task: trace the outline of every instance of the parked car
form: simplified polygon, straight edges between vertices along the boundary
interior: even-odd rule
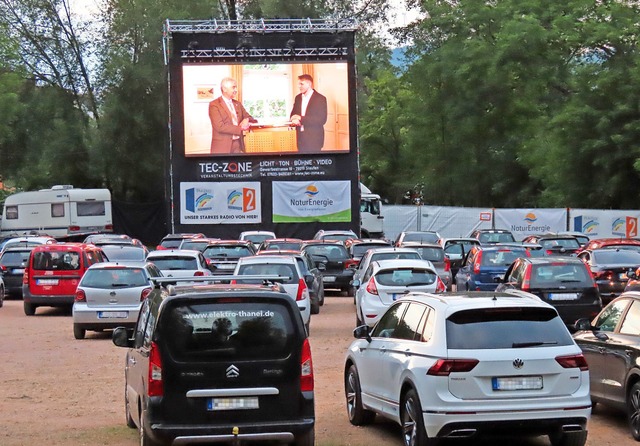
[[[241,232],[238,239],[241,240],[247,240],[251,242],[256,250],[261,243],[266,240],[271,239],[275,239],[276,237],[275,232],[269,231],[253,230],[255,231],[247,231]]]
[[[163,276],[161,272],[153,263],[124,264],[109,262],[93,264],[85,273],[77,288],[72,310],[73,324],[73,331],[75,339],[84,339],[87,330],[96,331],[115,328],[119,326],[134,328],[142,302],[147,298],[153,288],[152,278]]]
[[[33,247],[45,244],[50,244],[57,243],[56,239],[52,237],[48,236],[21,236],[7,239],[3,241],[0,247],[0,253],[7,249],[11,247]]]
[[[598,289],[586,265],[580,259],[563,256],[556,257],[520,258],[509,267],[496,291],[503,291],[511,289],[517,289],[534,294],[544,301],[555,307],[563,320],[572,330],[574,322],[581,318],[594,318],[602,308],[602,303]]]
[[[207,247],[202,252],[206,260],[214,275],[228,275],[233,272],[239,259],[245,257],[255,255],[255,249],[253,243],[248,240],[219,240],[215,241],[211,241]]]
[[[206,249],[211,241],[216,241],[221,239],[215,238],[198,238],[188,239],[188,238],[182,240],[178,248],[176,249],[183,249],[196,250],[202,252]]]
[[[518,258],[528,256],[527,251],[524,247],[496,245],[482,245],[472,248],[468,253],[456,276],[456,289],[459,291],[491,291],[497,288],[499,281],[512,263]]]
[[[544,255],[575,255],[582,248],[577,238],[571,235],[542,234],[544,235],[532,235],[525,237],[522,241],[523,244],[532,244],[541,245]]]
[[[55,243],[39,245],[33,248],[23,275],[23,301],[24,313],[28,316],[34,315],[39,306],[60,307],[66,307],[71,310],[74,302],[76,289],[86,270],[93,264],[108,261],[101,248],[91,244],[75,243]]]
[[[562,231],[557,233],[559,235],[570,235],[576,238],[582,247],[583,247],[590,241],[590,237],[585,234],[581,232],[571,231]]]
[[[313,238],[315,240],[339,241],[344,242],[351,239],[357,239],[360,237],[351,230],[322,230],[317,231]]]
[[[170,292],[163,287],[156,287],[144,302],[133,334],[123,326],[113,331],[113,344],[128,348],[126,356],[124,404],[127,426],[139,429],[140,445],[164,445],[194,443],[246,442],[255,440],[288,442],[300,446],[313,446],[315,437],[314,380],[310,343],[298,307],[278,284],[270,286],[242,285],[174,286]]]
[[[630,270],[634,271],[640,267],[640,252],[632,250],[617,248],[601,248],[603,249],[584,250],[577,256],[587,264],[595,281],[604,304],[608,303],[624,291],[629,280],[628,274]]]
[[[101,248],[110,262],[143,262],[149,253],[148,249],[144,246],[128,245],[102,245]]]
[[[430,261],[435,268],[441,280],[444,284],[447,291],[451,291],[452,287],[452,279],[451,264],[449,259],[445,254],[444,249],[438,244],[431,244],[412,242],[404,242],[401,246],[415,249],[419,253],[422,259]]]
[[[193,250],[187,250],[170,249],[166,250],[159,250],[150,252],[147,256],[146,261],[154,263],[165,277],[187,277],[210,276],[212,273],[205,258],[201,252]]]
[[[28,263],[30,254],[34,247],[11,247],[0,253],[0,271],[3,277],[4,281],[6,296],[9,296],[22,298],[22,288],[24,271]]]
[[[303,242],[303,240],[295,238],[275,238],[263,241],[258,247],[257,252],[264,251],[275,251],[279,250],[292,251],[299,251]]]
[[[343,243],[338,241],[328,241],[317,240],[305,242],[300,250],[308,253],[322,273],[324,288],[338,289],[344,292],[348,292],[355,269],[355,262],[349,255]]]
[[[587,439],[587,422],[590,416],[589,373],[587,362],[554,308],[527,293],[474,292],[449,294],[445,297],[424,293],[410,293],[392,304],[374,327],[360,326],[354,330],[355,341],[349,347],[344,364],[344,380],[347,414],[352,425],[370,424],[377,414],[394,421],[402,426],[403,445],[408,446],[436,444],[440,438],[502,433],[532,435],[548,435],[553,446],[583,446]]]
[[[469,235],[469,237],[478,239],[481,244],[511,243],[516,242],[516,241],[513,235],[510,230],[504,229],[478,229],[473,231]]]
[[[436,244],[441,237],[438,232],[434,231],[402,231],[397,237],[394,243],[394,246],[399,247],[403,246],[403,244],[407,242],[424,243],[429,243]]]
[[[257,256],[284,255],[293,257],[297,261],[299,269],[307,284],[309,290],[311,305],[311,314],[318,314],[320,311],[320,307],[324,305],[325,297],[322,272],[324,268],[324,264],[316,265],[310,255],[306,251],[284,250],[263,250],[256,253]]]
[[[240,258],[233,273],[234,276],[261,276],[276,275],[283,278],[280,282],[284,289],[291,298],[297,305],[302,315],[304,323],[308,331],[310,322],[311,306],[309,288],[307,279],[303,274],[296,260],[291,256],[278,255],[270,256],[263,255]],[[261,281],[236,279],[238,283],[261,283]]]
[[[362,279],[362,283],[353,283],[359,287],[356,293],[356,327],[365,324],[372,327],[376,324],[385,311],[393,302],[409,293],[414,291],[433,292],[440,293],[447,290],[444,284],[439,278],[437,272],[431,263],[424,260],[406,259],[394,259],[390,260],[375,261],[370,264]]]
[[[183,240],[187,239],[202,238],[206,238],[205,234],[199,233],[179,233],[175,234],[170,234],[166,235],[156,247],[156,250],[175,249],[179,249],[180,245]]]
[[[637,365],[640,361],[640,293],[635,292],[625,292],[606,306],[592,321],[584,319],[577,322],[576,327],[579,331],[574,334],[574,339],[582,350],[590,369],[591,399],[594,405],[602,403],[626,414],[627,421],[632,435],[636,441],[640,441],[640,370]]]
[[[355,296],[358,288],[363,283],[362,279],[370,264],[375,261],[394,259],[409,259],[422,260],[420,254],[414,249],[408,248],[386,247],[382,247],[380,248],[370,249],[365,253],[354,272],[353,278],[348,291],[348,295],[354,297],[354,304],[356,303]],[[355,280],[358,285],[358,286],[353,285]]]
[[[82,243],[93,244],[98,246],[106,244],[128,244],[130,245],[135,244],[134,240],[129,235],[125,234],[99,233],[86,236]]]
[[[379,239],[352,239],[345,241],[345,246],[351,258],[359,264],[361,259],[368,250],[378,248],[391,246],[389,242],[385,240]]]
[[[466,237],[460,237],[456,238],[441,238],[438,242],[443,248],[446,256],[449,260],[450,264],[452,279],[452,283],[455,283],[455,277],[467,254],[474,246],[481,245],[478,239]]]
[[[615,247],[627,249],[631,249],[640,251],[640,240],[636,239],[626,238],[602,238],[598,239],[592,239],[582,248],[585,250],[590,250],[603,248],[608,247]]]

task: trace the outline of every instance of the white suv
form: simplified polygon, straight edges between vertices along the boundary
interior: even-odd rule
[[[347,352],[344,373],[346,403],[350,422],[355,425],[368,424],[377,413],[402,425],[404,446],[433,445],[443,437],[470,437],[477,434],[518,433],[549,436],[552,446],[583,446],[587,438],[587,422],[591,412],[588,366],[586,360],[554,308],[529,293],[472,292],[442,295],[411,293],[393,304],[372,330],[365,325],[354,329],[355,340]]]
[[[256,276],[260,275],[264,276],[275,275],[284,277],[281,283],[284,289],[295,302],[300,310],[303,320],[308,332],[311,312],[311,306],[310,295],[308,287],[304,277],[295,258],[291,256],[283,255],[263,255],[257,256],[244,257],[239,259],[233,274],[235,276],[240,276],[245,275]],[[256,280],[247,280],[246,283],[256,283]],[[245,283],[245,281],[237,280],[237,283]]]

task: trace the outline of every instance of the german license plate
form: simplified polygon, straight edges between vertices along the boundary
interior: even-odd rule
[[[332,276],[327,276],[323,277],[323,282],[332,283],[334,283],[336,281],[336,277]]]
[[[557,301],[568,300],[577,300],[579,296],[577,293],[549,293],[548,296],[549,300]]]
[[[38,285],[47,286],[54,285],[58,285],[58,279],[36,279],[36,284]]]
[[[222,269],[235,269],[235,266],[237,265],[231,264],[219,264],[218,263],[217,268]]]
[[[105,319],[112,318],[127,318],[128,316],[128,312],[126,311],[100,311],[102,312],[98,312],[98,318],[102,319],[105,318]]]
[[[13,269],[12,272],[14,274],[22,274],[24,273],[24,269]]]
[[[207,409],[211,411],[234,410],[259,409],[259,402],[258,397],[225,397],[223,398],[210,398],[207,402]]]
[[[542,376],[519,376],[517,377],[496,377],[492,378],[492,387],[494,391],[507,391],[530,390],[539,390],[543,388],[543,381]]]

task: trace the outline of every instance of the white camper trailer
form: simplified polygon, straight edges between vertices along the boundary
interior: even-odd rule
[[[69,185],[58,185],[48,189],[16,193],[6,198],[0,223],[0,234],[22,234],[36,232],[49,235],[58,238],[62,238],[97,232],[113,232],[111,201],[111,195],[109,189],[76,189]]]
[[[361,231],[361,236],[364,238],[384,238],[384,231],[383,227],[384,217],[382,214],[381,197],[377,194],[372,193],[364,184],[360,183],[361,200],[360,201]]]

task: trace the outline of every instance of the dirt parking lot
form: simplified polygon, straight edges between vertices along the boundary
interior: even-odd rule
[[[57,309],[39,308],[35,316],[25,317],[20,300],[7,300],[0,310],[0,351],[3,363],[0,379],[0,446],[30,445],[69,446],[92,445],[115,445],[132,446],[138,443],[136,431],[127,428],[124,422],[123,396],[124,386],[123,370],[125,350],[111,344],[110,333],[88,333],[86,340],[74,340],[70,314]],[[342,379],[342,363],[346,349],[352,339],[352,331],[355,321],[353,299],[345,297],[328,297],[319,315],[313,316],[311,324],[311,339],[314,364],[316,397],[316,444],[326,446],[402,445],[398,425],[378,419],[375,425],[363,428],[351,426],[346,418]],[[588,446],[628,445],[636,444],[629,435],[622,415],[598,406],[591,421]],[[481,440],[449,441],[449,445],[549,445],[546,437],[524,439],[515,437]]]

